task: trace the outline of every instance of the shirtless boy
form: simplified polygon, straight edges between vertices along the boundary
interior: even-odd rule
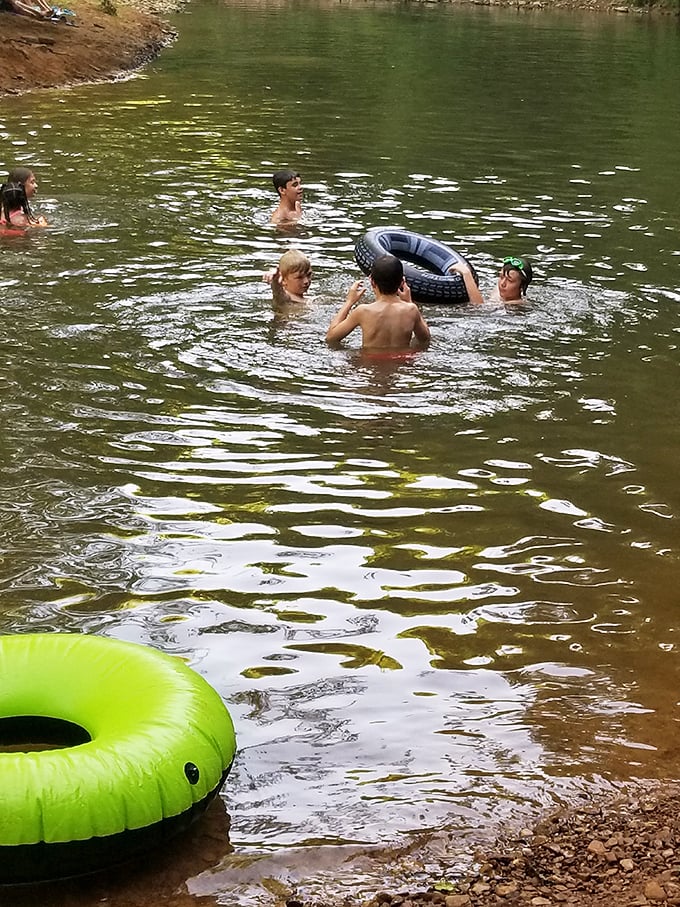
[[[277,224],[289,224],[296,223],[302,216],[301,206],[303,191],[300,174],[292,170],[279,170],[273,174],[273,183],[279,197],[279,204],[270,217],[270,223]]]
[[[365,292],[361,281],[356,281],[349,290],[343,306],[331,322],[326,335],[326,342],[340,341],[359,326],[362,332],[362,345],[364,349],[408,349],[414,336],[423,347],[430,341],[430,330],[418,307],[411,299],[410,291],[404,279],[402,261],[394,256],[387,254],[376,259],[371,269],[370,282],[376,298],[373,302],[358,305]]]
[[[312,275],[311,263],[305,254],[295,249],[290,249],[281,256],[277,269],[265,275],[264,279],[271,283],[273,302],[277,305],[284,305],[290,303],[303,303],[308,301],[305,295],[311,285]]]
[[[489,297],[489,301],[508,305],[524,302],[526,291],[533,277],[531,262],[526,258],[510,256],[503,259],[501,271],[498,278],[496,286]],[[449,268],[449,272],[457,272],[463,277],[470,302],[474,304],[482,304],[484,300],[475,282],[469,267],[464,263],[456,263]]]

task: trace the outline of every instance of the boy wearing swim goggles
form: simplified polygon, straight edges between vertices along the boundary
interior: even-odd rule
[[[496,286],[490,296],[489,301],[510,304],[522,302],[533,276],[531,262],[526,258],[510,256],[503,259],[501,271]],[[470,302],[474,304],[482,304],[484,300],[475,282],[469,267],[462,261],[451,266],[449,270],[462,274]]]
[[[533,277],[531,264],[528,259],[510,256],[503,259],[502,266],[496,289],[491,298],[506,304],[511,303],[521,302]]]

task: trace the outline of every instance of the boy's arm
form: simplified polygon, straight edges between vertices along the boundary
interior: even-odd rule
[[[470,303],[475,304],[482,304],[484,301],[470,269],[466,263],[460,262],[452,265],[449,269],[449,272],[455,272],[460,274],[463,278]]]
[[[417,313],[415,322],[413,328],[413,333],[418,340],[423,344],[429,343],[431,336],[430,330],[417,305],[413,302],[410,289],[405,278],[397,291],[398,297],[403,301],[411,303],[416,309]]]
[[[282,278],[278,266],[274,272],[267,273],[262,278],[271,284],[273,302],[277,305],[284,305],[292,302],[291,298],[284,288],[282,282]]]
[[[359,325],[359,317],[352,309],[364,295],[365,291],[361,281],[357,281],[352,284],[347,294],[344,304],[331,322],[326,335],[326,342],[332,342],[341,340]]]
[[[397,295],[402,301],[411,303],[413,302],[410,289],[404,277],[401,284],[397,290]]]
[[[430,329],[420,311],[418,309],[418,315],[413,330],[415,337],[423,344],[429,343],[431,336]]]

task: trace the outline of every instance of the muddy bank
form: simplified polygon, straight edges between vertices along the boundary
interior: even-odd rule
[[[76,0],[70,5],[77,13],[72,25],[61,22],[41,21],[13,13],[3,8],[0,12],[0,32],[2,36],[2,52],[0,56],[0,96],[34,89],[58,87],[81,83],[109,80],[141,66],[159,54],[163,47],[172,41],[176,35],[159,13],[134,7],[115,0]],[[105,8],[117,10],[115,15],[105,12]]]

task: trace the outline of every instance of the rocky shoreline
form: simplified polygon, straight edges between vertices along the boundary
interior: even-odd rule
[[[445,877],[426,891],[379,892],[369,902],[360,904],[349,898],[341,902],[311,904],[289,897],[285,907],[502,907],[662,907],[680,904],[680,785],[651,783],[631,785],[628,794],[580,807],[576,806],[550,814],[531,829],[526,828],[495,842],[493,849],[475,855],[475,870],[461,877]]]

